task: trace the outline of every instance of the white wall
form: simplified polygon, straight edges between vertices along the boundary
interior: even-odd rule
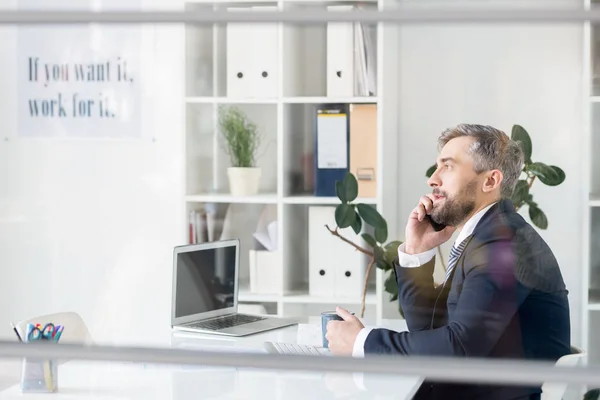
[[[138,75],[141,87],[142,138],[125,140],[83,139],[24,139],[17,136],[16,34],[14,26],[0,29],[1,66],[0,118],[3,126],[0,146],[0,338],[15,338],[7,323],[51,312],[76,311],[82,315],[96,339],[104,342],[166,345],[169,331],[172,260],[172,247],[185,241],[184,231],[183,116],[183,27],[172,26],[145,26],[142,47],[142,69]],[[144,9],[177,9],[181,3],[165,0],[145,0]]]
[[[521,124],[529,131],[533,142],[533,160],[559,165],[566,173],[566,181],[560,187],[548,187],[538,182],[532,188],[534,199],[548,216],[550,228],[539,232],[553,250],[560,264],[570,295],[574,344],[580,342],[582,250],[581,241],[582,214],[579,208],[583,194],[580,163],[582,128],[582,30],[579,26],[555,25],[537,25],[533,26],[498,24],[485,26],[477,24],[460,27],[449,25],[408,26],[400,28],[399,64],[399,107],[400,145],[398,150],[399,170],[399,215],[407,216],[422,194],[430,191],[426,183],[425,171],[434,161],[437,154],[437,138],[443,129],[463,122],[489,124],[509,132],[513,124]],[[557,2],[552,4],[575,5],[579,2]],[[443,250],[447,258],[451,242]],[[438,279],[443,276],[438,268]]]

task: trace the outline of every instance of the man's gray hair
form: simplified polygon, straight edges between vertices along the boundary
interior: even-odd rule
[[[501,194],[502,198],[511,198],[522,171],[524,164],[524,155],[518,143],[510,139],[508,135],[502,131],[491,126],[472,124],[461,124],[446,130],[439,137],[438,143],[441,148],[452,139],[465,136],[474,138],[475,140],[469,149],[470,154],[474,160],[474,169],[477,174],[488,170],[497,169],[501,171],[503,175],[503,179],[501,183]]]

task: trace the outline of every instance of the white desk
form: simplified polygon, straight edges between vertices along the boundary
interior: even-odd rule
[[[376,387],[376,391],[357,387],[351,373],[336,373],[256,370],[203,366],[148,365],[120,363],[71,361],[59,366],[58,379],[59,392],[52,394],[22,394],[17,383],[0,393],[0,399],[45,399],[158,399],[189,400],[204,399],[336,399],[345,398],[409,400],[423,381],[418,377],[382,376],[368,376],[369,388]],[[296,343],[298,335],[298,325],[240,338],[233,338],[176,332],[172,333],[170,340],[172,348],[193,350],[264,351],[264,341],[276,341]],[[393,329],[402,330],[402,324],[392,324]],[[311,323],[319,322],[311,319]]]

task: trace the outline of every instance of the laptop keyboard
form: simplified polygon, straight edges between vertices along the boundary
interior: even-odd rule
[[[322,355],[315,346],[309,345],[289,343],[277,342],[266,342],[265,344],[271,352],[275,352],[280,354],[301,355],[306,355],[317,356]]]
[[[209,330],[219,330],[236,326],[242,325],[259,321],[266,319],[264,317],[240,314],[233,314],[235,315],[226,316],[204,321],[199,322],[189,325],[189,327],[200,329]]]

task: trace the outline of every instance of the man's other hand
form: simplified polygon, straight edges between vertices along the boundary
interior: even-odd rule
[[[326,337],[329,343],[329,348],[333,355],[341,355],[352,356],[354,344],[359,333],[364,326],[357,317],[353,315],[346,310],[340,307],[336,307],[336,312],[344,321],[328,321]]]

